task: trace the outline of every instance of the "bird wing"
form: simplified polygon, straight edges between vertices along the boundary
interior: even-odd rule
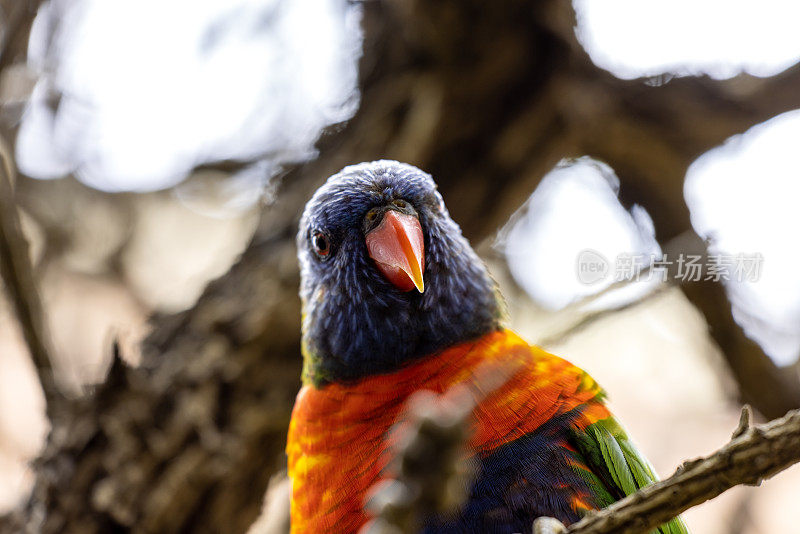
[[[636,448],[614,417],[608,417],[583,428],[573,427],[572,436],[576,447],[594,473],[603,481],[605,488],[598,488],[600,493],[609,491],[618,498],[630,495],[642,487],[652,484],[658,480],[651,465]],[[680,517],[677,517],[661,525],[652,534],[688,534],[688,529]]]
[[[576,449],[570,465],[593,493],[595,504],[604,507],[658,480],[651,465],[637,450],[605,404],[606,394],[593,378],[583,370],[565,360],[526,343],[507,329],[502,335],[503,342],[492,343],[493,350],[482,349],[485,355],[513,353],[523,364],[520,370],[479,407],[477,412],[478,430],[475,441],[473,445],[477,450],[486,450],[487,446],[502,442],[508,443],[543,428],[546,423],[562,417],[568,421],[566,451],[571,448]],[[656,529],[653,534],[688,534],[688,529],[680,518],[676,518]]]

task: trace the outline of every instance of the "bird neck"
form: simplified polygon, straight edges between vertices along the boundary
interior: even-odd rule
[[[329,295],[311,307],[305,302],[304,332],[302,349],[304,358],[303,383],[321,387],[329,383],[352,382],[374,375],[390,373],[455,345],[477,339],[501,329],[505,309],[500,294],[481,263],[475,270],[456,277],[439,277],[433,272],[424,294],[414,293],[390,296],[379,299],[358,290]]]

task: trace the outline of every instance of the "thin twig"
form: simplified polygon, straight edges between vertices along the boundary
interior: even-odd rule
[[[745,407],[734,438],[719,450],[707,457],[684,463],[671,477],[644,488],[598,512],[591,514],[567,529],[565,534],[644,534],[688,509],[716,497],[725,491],[739,484],[755,485],[800,461],[800,410],[795,410],[780,418],[761,426],[749,427],[749,407]],[[540,523],[534,525],[534,532],[541,532]]]
[[[9,146],[4,139],[0,138],[0,212],[0,273],[5,284],[6,292],[10,298],[35,367],[48,404],[48,411],[52,406],[52,401],[61,396],[54,381],[41,303],[34,279],[33,268],[29,254],[28,244],[22,232],[19,215],[14,198],[13,186],[15,170]]]
[[[663,283],[648,289],[645,293],[629,301],[618,305],[590,311],[585,313],[577,320],[564,328],[542,338],[535,340],[535,344],[542,347],[547,348],[559,343],[562,343],[569,338],[582,331],[589,326],[606,317],[628,309],[636,307],[660,295],[674,286],[668,283]],[[624,282],[623,285],[631,284],[634,282]],[[615,284],[614,290],[620,288]],[[605,294],[605,290],[601,293]]]
[[[12,3],[11,11],[8,15],[5,30],[0,38],[0,73],[10,64],[13,59],[12,54],[12,44],[26,36],[23,35],[30,26],[41,4],[41,0],[17,0]]]
[[[545,348],[564,341],[599,320],[616,313],[634,307],[660,295],[667,290],[681,285],[687,281],[681,277],[674,264],[672,263],[666,267],[666,276],[662,275],[663,282],[649,287],[640,295],[633,299],[616,306],[609,306],[587,311],[592,304],[612,293],[625,288],[629,288],[641,281],[641,276],[650,276],[654,269],[653,264],[643,266],[633,277],[617,280],[595,293],[587,295],[559,310],[559,314],[567,316],[575,314],[578,318],[564,328],[539,339],[535,343]],[[679,254],[688,254],[704,256],[706,252],[704,243],[692,232],[685,232],[672,239],[664,245],[664,257],[673,257]]]
[[[14,196],[14,186],[16,170],[10,145],[4,137],[0,136],[0,212],[0,272],[7,293],[12,303],[47,402],[47,409],[50,414],[55,400],[61,397],[54,380],[41,302],[35,283],[32,264],[30,260],[28,244],[23,234]],[[25,47],[19,41],[25,39],[41,2],[37,0],[15,1],[7,20],[5,31],[0,39],[0,76],[13,60],[12,52],[15,47]]]

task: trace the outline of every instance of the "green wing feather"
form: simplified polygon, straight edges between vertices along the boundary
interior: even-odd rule
[[[636,449],[618,423],[612,416],[601,420],[583,429],[574,428],[573,435],[577,448],[606,488],[597,488],[599,496],[606,497],[611,493],[620,498],[631,494],[640,488],[655,482],[657,478],[651,465]],[[688,528],[679,516],[660,526],[651,534],[688,534]]]

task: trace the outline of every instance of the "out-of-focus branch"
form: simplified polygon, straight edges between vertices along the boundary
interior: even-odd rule
[[[682,288],[687,297],[704,315],[709,325],[709,334],[721,348],[731,371],[738,384],[742,401],[749,403],[767,418],[775,418],[800,405],[800,382],[796,373],[791,369],[781,370],[763,351],[759,345],[748,337],[735,321],[725,288],[721,284],[708,281],[699,281],[685,284]]]
[[[430,391],[418,391],[407,400],[407,416],[391,430],[398,438],[393,448],[393,462],[389,469],[395,476],[377,483],[372,489],[365,509],[376,517],[362,527],[360,534],[410,534],[420,531],[427,517],[457,510],[465,501],[476,467],[472,462],[465,460],[467,442],[470,436],[473,413],[480,402],[507,382],[520,367],[514,364],[497,365],[489,363],[479,368],[471,378],[448,389],[445,393],[438,395]]]
[[[42,0],[12,0],[8,2],[2,2],[2,6],[5,17],[5,27],[0,38],[0,73],[14,60],[14,55],[24,51],[27,47],[27,35]]]
[[[709,456],[686,462],[669,478],[646,487],[598,512],[591,514],[573,525],[560,531],[567,534],[643,534],[692,507],[714,498],[730,488],[740,484],[755,485],[800,461],[800,410],[793,411],[781,418],[756,427],[748,427],[749,408],[743,409],[743,417],[730,442]],[[547,532],[558,533],[558,527],[553,528],[552,518],[535,524],[533,531],[537,534]]]
[[[8,144],[0,137],[0,227],[0,270],[6,291],[13,306],[48,404],[48,410],[52,409],[52,402],[60,397],[53,375],[41,302],[36,286],[28,249],[28,244],[22,232],[19,215],[14,199],[13,185],[15,169]]]
[[[683,193],[683,184],[687,168],[706,151],[722,144],[725,140],[781,113],[800,107],[796,89],[800,81],[800,64],[778,75],[764,79],[743,74],[726,81],[715,80],[706,76],[675,78],[659,86],[653,86],[641,80],[620,80],[607,73],[579,71],[577,82],[584,89],[570,101],[565,112],[580,134],[577,143],[581,152],[599,158],[612,166],[622,181],[621,193],[627,202],[644,205],[652,217],[660,239],[668,240],[691,228]]]
[[[565,327],[536,340],[536,344],[546,348],[557,343],[561,342],[583,330],[590,325],[606,317],[641,304],[661,294],[668,289],[684,282],[675,262],[663,267],[664,273],[654,271],[652,264],[644,266],[630,278],[615,281],[598,292],[584,297],[570,304],[559,312],[568,316],[573,316],[577,319]],[[630,288],[633,284],[648,280],[650,276],[659,277],[664,282],[646,288],[644,292],[636,298],[618,305],[594,309],[590,309],[590,305],[613,292],[626,288]],[[705,245],[694,232],[687,232],[674,238],[662,247],[666,258],[673,258],[679,254],[705,255]],[[704,276],[702,270],[699,275]]]
[[[800,80],[800,65],[768,80],[757,80],[744,75],[723,83],[707,78],[676,79],[659,88],[613,79],[584,84],[593,95],[588,101],[606,103],[593,112],[584,109],[582,113],[592,113],[591,127],[579,142],[583,152],[601,159],[613,167],[621,181],[621,198],[624,203],[643,205],[652,217],[659,242],[665,243],[682,236],[693,236],[695,241],[702,242],[694,232],[683,194],[684,177],[690,164],[705,151],[721,143],[727,138],[800,103],[791,99]],[[687,298],[705,315],[711,335],[719,346],[740,388],[742,401],[750,403],[767,418],[777,418],[800,405],[800,379],[781,371],[755,342],[749,340],[734,319],[724,286],[719,282],[704,282],[682,285]],[[575,117],[576,125],[589,120],[581,114]],[[766,96],[773,90],[779,97],[774,100]],[[676,252],[688,252],[677,247]]]
[[[699,156],[727,139],[777,115],[800,107],[800,65],[796,65],[775,76],[763,78],[743,74],[728,80],[715,80],[707,76],[651,79],[622,80],[596,67],[575,37],[575,16],[569,1],[557,1],[550,4],[550,28],[560,36],[572,54],[571,67],[560,82],[562,96],[556,103],[573,137],[577,157],[586,154],[609,163],[621,180],[620,197],[625,205],[638,204],[645,207],[652,218],[659,242],[663,244],[682,236],[693,236],[697,242],[683,194],[684,180],[688,168]],[[720,282],[703,282],[681,286],[687,297],[705,316],[712,336],[719,346],[740,388],[742,401],[750,403],[767,418],[776,418],[800,406],[800,381],[796,373],[783,373],[755,342],[748,339],[732,316],[730,302]]]
[[[615,306],[589,311],[579,316],[577,320],[562,329],[547,335],[535,341],[536,345],[546,348],[562,342],[584,330],[591,325],[604,318],[640,305],[661,294],[672,286],[665,284],[660,284],[648,289],[645,293],[634,299]],[[621,283],[615,283],[612,290],[611,286],[606,290],[601,291],[599,294],[608,294],[623,287],[636,283],[631,281],[624,281]],[[596,299],[588,297],[587,301],[595,301]]]
[[[53,375],[42,307],[34,279],[33,270],[28,250],[28,244],[22,232],[19,215],[14,198],[14,184],[16,172],[11,146],[4,138],[0,137],[0,214],[0,272],[20,325],[46,399],[48,412],[52,409],[52,402],[60,397]],[[24,0],[12,2],[3,6],[7,12],[6,24],[0,40],[0,76],[13,60],[15,55],[26,48],[28,31],[41,2]]]
[[[474,473],[473,466],[461,460],[469,432],[470,415],[474,407],[467,396],[465,403],[457,402],[453,395],[444,394],[440,400],[433,392],[423,391],[415,394],[408,401],[409,420],[405,422],[412,428],[394,429],[401,434],[401,443],[396,447],[394,460],[397,477],[381,481],[372,489],[366,508],[376,516],[360,530],[360,534],[381,534],[414,533],[421,529],[425,517],[432,513],[456,509],[463,502],[465,490],[470,484],[464,480],[471,479]]]

